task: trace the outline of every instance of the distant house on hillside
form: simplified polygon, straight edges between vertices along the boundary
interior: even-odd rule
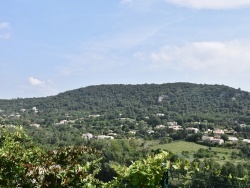
[[[214,131],[213,129],[213,134],[215,134],[219,135],[224,134],[224,130],[219,129],[215,129]]]
[[[200,140],[205,141],[210,141],[214,138],[213,137],[207,136],[202,136],[202,139]]]
[[[38,127],[36,128],[40,127],[40,124],[30,124],[30,126],[34,127]]]
[[[236,134],[237,132],[231,129],[232,130],[224,129],[224,133],[230,135]]]
[[[114,137],[112,136],[103,135],[99,135],[98,134],[97,139],[114,139]]]
[[[209,136],[202,136],[202,141],[213,143],[215,143],[219,144],[219,145],[224,143],[223,139],[211,137]]]
[[[230,141],[234,143],[238,142],[238,138],[234,137],[228,137],[228,141]]]
[[[177,126],[178,125],[177,122],[173,121],[174,122],[167,122],[167,125],[172,126]]]
[[[166,114],[160,113],[158,113],[155,115],[161,117],[165,115]]]
[[[130,130],[129,132],[130,134],[134,134],[135,135],[137,131],[135,130]]]
[[[93,138],[93,134],[89,133],[85,133],[87,134],[83,134],[82,136],[85,140],[89,140]]]
[[[182,131],[183,130],[182,126],[178,125],[173,125],[175,126],[168,126],[168,132],[171,133],[179,131]]]
[[[218,138],[214,138],[209,141],[212,143],[216,143],[220,145],[224,143],[223,139]]]
[[[93,115],[89,115],[89,117],[94,117],[92,118],[100,117],[100,115],[99,114],[95,114]]]
[[[250,139],[243,139],[242,142],[244,142],[248,144],[250,144]]]
[[[155,132],[152,130],[147,130],[148,134],[153,134]]]
[[[157,125],[156,124],[155,129],[161,129],[167,127],[164,125]]]
[[[197,128],[191,127],[187,127],[189,128],[186,128],[187,133],[191,134],[196,133],[200,132],[199,131],[199,129]]]

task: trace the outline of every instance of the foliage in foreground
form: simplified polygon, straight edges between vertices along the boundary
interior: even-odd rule
[[[47,152],[37,147],[33,146],[31,142],[23,131],[21,127],[20,127],[11,132],[2,127],[1,134],[0,141],[1,139],[0,158],[0,187],[39,187],[88,187],[88,188],[101,186],[102,182],[98,181],[94,176],[98,173],[99,169],[98,164],[100,159],[93,160],[88,162],[82,160],[83,155],[93,155],[97,159],[100,155],[97,151],[87,147],[66,147]]]
[[[215,181],[221,187],[231,187],[235,186],[250,187],[249,178],[250,165],[246,166],[240,164],[236,166],[232,163],[228,162],[222,167],[217,163],[210,159],[206,159],[203,161],[196,160],[191,162],[185,159],[181,159],[175,155],[169,152],[162,151],[157,154],[150,155],[146,158],[135,161],[129,166],[124,166],[117,163],[109,164],[113,168],[117,175],[114,179],[107,183],[102,182],[96,178],[100,169],[99,165],[101,160],[99,152],[89,147],[68,147],[60,148],[47,152],[38,147],[34,146],[31,141],[24,132],[21,127],[11,130],[4,128],[0,128],[0,187],[10,188],[14,187],[37,188],[43,188],[50,187],[59,188],[63,187],[104,188],[136,188],[140,187],[147,188],[160,188],[163,174],[168,171],[170,172],[170,182],[173,187],[181,187],[188,186],[192,187],[203,186],[214,186]]]

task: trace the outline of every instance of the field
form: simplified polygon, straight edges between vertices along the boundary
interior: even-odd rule
[[[234,152],[238,153],[239,151],[238,149],[234,149],[218,147],[212,147],[210,148],[207,146],[202,145],[190,142],[182,141],[177,141],[165,144],[159,144],[159,141],[146,141],[146,143],[150,149],[161,149],[170,151],[178,155],[182,155],[183,153],[183,151],[189,154],[186,155],[192,160],[193,159],[193,155],[201,148],[205,149],[213,154],[213,157],[210,157],[213,159],[221,164],[222,164],[228,161],[233,163],[248,162],[238,157],[234,159],[231,158],[232,152]]]

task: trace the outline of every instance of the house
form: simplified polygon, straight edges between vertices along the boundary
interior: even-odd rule
[[[223,139],[217,138],[213,138],[209,141],[212,143],[216,143],[220,145],[224,143]]]
[[[231,129],[229,131],[228,129],[224,129],[224,133],[230,135],[236,134],[237,132]]]
[[[211,137],[209,136],[202,136],[202,141],[206,141],[212,143],[216,143],[220,145],[220,144],[224,143],[223,139]]]
[[[175,126],[168,126],[168,131],[172,133],[175,132],[182,130],[183,130],[182,126],[178,125],[173,125]]]
[[[248,144],[250,144],[250,139],[243,139],[242,142],[244,142]]]
[[[207,136],[202,136],[202,141],[210,141],[214,138],[213,137]]]
[[[114,139],[114,137],[112,136],[103,135],[99,135],[98,134],[97,139]]]
[[[175,122],[167,122],[167,125],[172,126],[177,126],[178,125],[177,122],[173,121]]]
[[[208,129],[208,130],[203,133],[205,134],[209,134],[213,132],[211,129]]]
[[[164,125],[156,125],[155,129],[161,129],[167,127]]]
[[[109,134],[108,132],[108,136],[117,136],[117,133],[110,132]]]
[[[89,140],[93,138],[93,134],[89,133],[85,133],[87,134],[83,134],[82,136],[85,140]]]
[[[100,117],[100,115],[99,114],[95,114],[93,115],[89,115],[89,117],[94,117],[92,118]]]
[[[26,109],[22,109],[19,111],[24,112],[26,111]]]
[[[153,134],[155,132],[152,130],[148,130],[148,132],[147,130],[148,134]]]
[[[137,131],[135,130],[130,130],[129,132],[130,134],[134,134],[135,135]]]
[[[187,127],[189,128],[186,128],[187,133],[191,134],[194,133],[194,134],[199,132],[199,129],[197,128],[191,127]]]
[[[238,138],[234,137],[228,137],[228,141],[230,141],[234,143],[236,143],[238,140]]]
[[[34,113],[38,113],[38,109],[36,107],[32,107],[32,109]]]
[[[213,134],[215,134],[219,135],[224,134],[224,130],[219,129],[215,129],[213,132]]]
[[[155,115],[161,117],[165,115],[166,114],[160,113],[158,113]]]
[[[30,124],[30,126],[34,127],[38,127],[36,128],[40,127],[40,124]]]

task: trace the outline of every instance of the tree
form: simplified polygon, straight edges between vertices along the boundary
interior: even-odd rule
[[[29,188],[38,187],[59,187],[65,188],[68,187],[82,187],[86,188],[91,187],[101,187],[103,183],[94,177],[98,172],[100,170],[98,166],[100,159],[100,153],[89,147],[68,147],[60,148],[47,152],[36,146],[34,146],[31,140],[27,136],[21,127],[12,130],[1,128],[1,135],[0,139],[1,143],[0,154],[0,185],[4,187],[25,187]],[[93,160],[85,161],[83,156],[88,156],[91,155]]]
[[[224,144],[227,140],[228,142],[229,137],[227,136],[229,135],[223,134],[221,135],[221,139],[225,140],[224,141]]]

